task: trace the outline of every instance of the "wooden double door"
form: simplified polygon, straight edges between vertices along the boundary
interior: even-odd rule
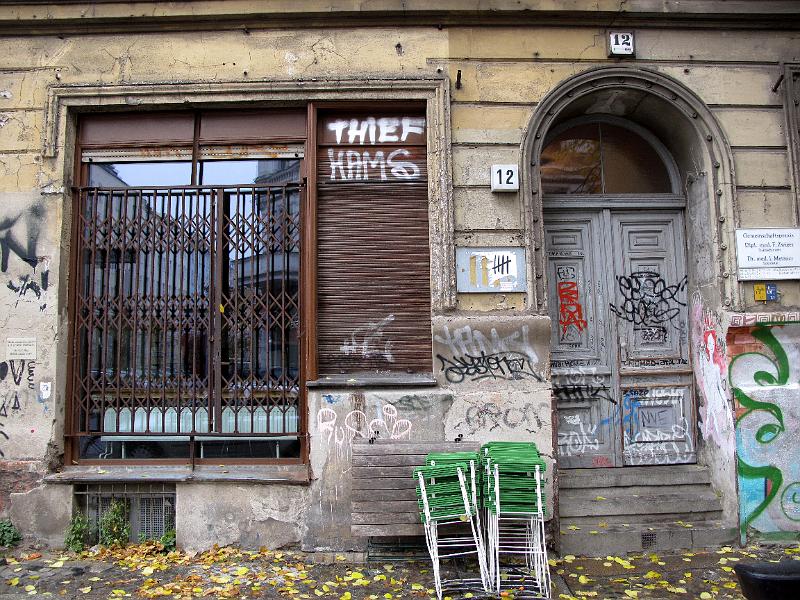
[[[551,341],[554,393],[558,416],[558,458],[560,467],[599,467],[687,463],[696,461],[695,427],[691,368],[689,362],[685,231],[683,209],[621,209],[596,207],[592,209],[545,211],[545,228],[549,309],[553,324]]]

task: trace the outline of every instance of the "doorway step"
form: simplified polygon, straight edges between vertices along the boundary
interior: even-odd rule
[[[678,465],[560,470],[558,474],[561,553],[589,556],[614,556],[630,552],[658,552],[683,549],[711,547],[734,542],[737,538],[737,527],[724,525],[721,503],[711,484],[709,471],[705,466],[693,465]]]

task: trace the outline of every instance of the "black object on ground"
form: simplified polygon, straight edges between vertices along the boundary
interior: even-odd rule
[[[749,600],[795,600],[800,598],[800,561],[784,561],[777,563],[765,563],[737,564],[734,569],[739,579],[744,596]]]

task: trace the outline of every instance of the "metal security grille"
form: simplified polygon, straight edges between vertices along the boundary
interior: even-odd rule
[[[302,184],[294,183],[275,186],[79,189],[76,216],[76,269],[75,326],[72,351],[72,434],[80,436],[102,434],[105,438],[157,435],[160,440],[192,436],[299,436],[302,397],[299,379],[299,281]]]
[[[123,502],[126,508],[126,515],[131,528],[131,540],[150,539],[159,539],[167,532],[175,528],[175,487],[171,484],[93,484],[76,486],[75,495],[78,507],[88,519],[91,526],[92,536],[91,543],[97,543],[100,520],[110,508],[113,501]]]

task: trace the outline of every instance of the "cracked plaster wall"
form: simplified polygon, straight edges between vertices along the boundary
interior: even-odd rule
[[[522,246],[528,243],[519,195],[490,193],[487,164],[520,161],[520,141],[537,103],[564,78],[607,62],[602,28],[387,27],[352,28],[169,33],[3,37],[0,43],[0,240],[6,240],[8,259],[0,271],[0,322],[6,335],[38,339],[31,390],[26,365],[18,385],[19,364],[12,365],[0,385],[0,397],[13,402],[0,417],[0,445],[9,473],[40,473],[57,458],[63,435],[67,277],[60,277],[69,258],[69,190],[72,168],[71,139],[60,139],[55,158],[42,158],[48,86],[168,82],[234,82],[265,79],[433,76],[439,68],[453,83],[460,69],[462,87],[450,87],[456,245]],[[411,439],[534,439],[547,456],[552,457],[549,374],[549,319],[530,315],[524,294],[458,294],[456,315],[434,317],[434,366],[439,385],[435,389],[403,391],[318,391],[309,396],[312,471],[316,479],[309,488],[255,487],[216,484],[179,486],[179,507],[205,506],[202,520],[187,509],[180,517],[184,546],[201,545],[219,534],[221,540],[274,538],[317,548],[350,549],[360,543],[349,536],[348,451],[338,442],[336,429],[351,410],[365,410],[377,417],[390,404],[412,424]],[[795,223],[796,203],[791,191],[783,114],[770,88],[779,75],[778,63],[800,61],[800,35],[795,32],[705,31],[701,41],[694,32],[653,28],[637,31],[637,66],[656,69],[683,82],[711,106],[735,146],[740,219],[752,226]],[[800,285],[785,283],[783,307],[800,305]],[[494,354],[513,353],[490,363],[480,360],[482,345]],[[328,422],[318,416],[327,407],[339,420],[339,425]],[[51,382],[51,393],[46,399],[39,385]],[[528,327],[527,345],[522,342],[522,327]],[[143,101],[130,97],[131,109]]]

